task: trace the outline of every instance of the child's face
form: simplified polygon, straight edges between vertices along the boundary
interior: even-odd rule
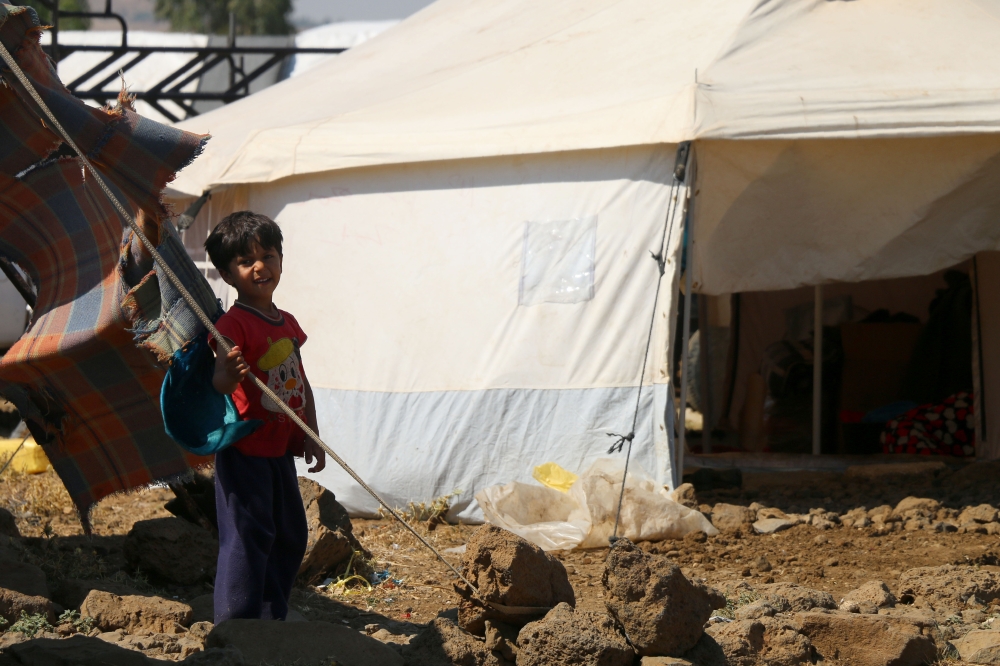
[[[237,256],[230,262],[228,271],[222,273],[222,278],[236,289],[241,299],[251,303],[270,304],[273,293],[280,280],[282,269],[282,256],[273,248],[264,248],[255,242],[249,252]]]

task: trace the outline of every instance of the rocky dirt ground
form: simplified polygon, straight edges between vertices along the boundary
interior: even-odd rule
[[[1000,464],[985,462],[952,469],[941,463],[854,467],[845,474],[794,473],[737,475],[699,472],[677,498],[708,515],[721,534],[595,550],[545,554],[504,532],[424,521],[430,507],[409,507],[413,526],[464,570],[497,606],[556,606],[543,618],[511,615],[460,597],[453,588],[456,578],[397,523],[387,520],[347,520],[329,493],[305,482],[302,487],[310,519],[310,552],[292,601],[294,622],[212,627],[211,588],[216,543],[211,533],[165,510],[174,493],[164,487],[106,500],[92,512],[93,536],[87,537],[54,472],[29,476],[6,471],[0,480],[0,556],[0,665],[40,663],[142,664],[161,659],[194,664],[308,663],[377,664],[602,664],[843,664],[1000,663],[1000,487]]]

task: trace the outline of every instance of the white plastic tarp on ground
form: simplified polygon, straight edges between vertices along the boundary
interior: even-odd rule
[[[510,531],[547,550],[606,547],[617,526],[617,535],[637,542],[680,538],[692,532],[702,531],[713,537],[719,532],[702,513],[675,502],[663,485],[656,482],[637,465],[631,464],[625,476],[625,460],[603,458],[594,462],[566,492],[536,484],[517,482],[488,487],[475,494],[476,499],[488,521]],[[618,514],[619,499],[621,503],[620,518]],[[625,478],[622,494],[623,474]]]
[[[487,485],[529,479],[532,466],[553,460],[569,469],[585,469],[614,442],[608,432],[629,432],[659,272],[649,253],[659,249],[667,216],[675,152],[659,146],[476,161],[387,167],[294,179],[249,189],[243,204],[277,219],[285,236],[283,277],[275,299],[278,306],[293,313],[310,337],[302,352],[305,371],[315,391],[321,435],[367,480],[396,505],[458,491],[454,515],[464,519],[480,518],[472,494]],[[668,259],[634,445],[635,459],[662,485],[675,481],[668,437],[667,355],[681,214],[676,212],[667,250]],[[319,477],[353,513],[373,513],[377,504],[332,464]],[[550,234],[549,252],[530,266],[537,297],[523,305],[526,248],[547,247],[533,233]],[[579,281],[592,261],[591,288],[561,293],[564,277]]]

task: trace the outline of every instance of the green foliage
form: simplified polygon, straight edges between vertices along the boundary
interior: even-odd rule
[[[80,617],[79,612],[74,610],[67,610],[62,613],[57,620],[57,625],[70,624],[75,628],[77,632],[87,634],[92,630],[95,622],[94,618],[89,616]]]
[[[41,25],[52,25],[51,11],[39,0],[12,0],[11,4],[33,7],[37,11]],[[86,30],[90,28],[90,18],[60,17],[59,30]],[[90,11],[86,0],[59,0],[58,7],[64,11]]]
[[[228,34],[230,12],[235,13],[236,35],[282,35],[294,33],[295,29],[288,20],[292,9],[291,0],[156,0],[155,11],[157,17],[169,21],[173,31],[224,34]]]
[[[20,617],[10,628],[9,631],[23,634],[32,639],[37,634],[46,631],[50,631],[54,628],[47,620],[46,616],[39,614],[29,615],[22,609]]]
[[[742,590],[735,599],[731,597],[727,596],[726,608],[715,611],[715,615],[729,619],[735,619],[735,613],[738,608],[751,604],[760,599],[760,595],[752,590]]]

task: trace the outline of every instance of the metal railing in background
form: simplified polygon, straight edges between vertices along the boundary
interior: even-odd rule
[[[293,56],[309,54],[340,54],[345,48],[307,48],[273,45],[237,46],[234,21],[230,21],[229,35],[226,46],[131,46],[128,42],[128,28],[126,19],[112,10],[112,0],[105,0],[104,12],[63,11],[58,8],[58,0],[39,0],[51,13],[51,43],[43,47],[56,63],[76,52],[108,53],[106,57],[85,72],[66,83],[68,89],[78,98],[105,104],[117,98],[117,90],[105,88],[123,72],[126,77],[129,70],[155,53],[188,53],[192,56],[186,63],[165,74],[158,82],[144,90],[129,89],[136,99],[149,104],[173,123],[198,114],[197,102],[231,103],[251,94],[251,85],[260,81],[262,76],[276,68],[283,67]],[[122,32],[119,45],[80,45],[59,43],[59,23],[62,18],[110,19],[119,22]],[[207,90],[200,84],[197,90],[183,90],[221,66],[228,70],[228,81],[217,90]],[[183,116],[163,104],[169,100],[183,111]],[[247,65],[247,55],[257,62]]]

